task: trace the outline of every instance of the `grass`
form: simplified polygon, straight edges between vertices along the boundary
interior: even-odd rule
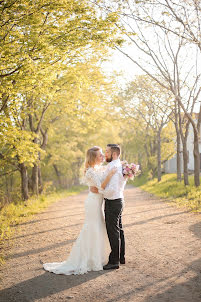
[[[21,201],[16,203],[12,203],[3,207],[0,212],[0,247],[2,251],[0,254],[0,264],[5,263],[5,258],[4,243],[12,237],[15,231],[13,227],[23,222],[30,220],[33,215],[40,212],[51,204],[65,197],[75,195],[87,188],[84,186],[75,186],[67,190],[51,193],[47,195],[42,195],[37,198],[36,197],[30,198],[27,202]]]
[[[145,191],[149,192],[157,196],[165,199],[175,203],[180,206],[184,206],[192,211],[197,212],[201,212],[201,187],[194,187],[194,180],[193,176],[189,176],[189,185],[185,186],[183,182],[177,182],[176,174],[166,174],[162,176],[162,179],[159,183],[156,178],[152,180],[148,180],[148,175],[143,175],[138,177],[133,181],[133,185],[139,187]]]

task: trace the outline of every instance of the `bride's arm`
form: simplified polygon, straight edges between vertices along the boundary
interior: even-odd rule
[[[118,169],[114,168],[109,171],[109,173],[104,177],[106,178],[102,181],[100,180],[100,176],[92,169],[90,169],[87,171],[85,176],[89,179],[91,179],[94,184],[94,186],[90,186],[90,191],[94,193],[103,193],[104,190],[106,186],[109,182],[114,174],[115,174],[117,170]]]
[[[106,186],[110,181],[113,175],[117,172],[117,168],[112,168],[109,172],[104,180],[101,184],[101,188],[104,189],[105,189]]]

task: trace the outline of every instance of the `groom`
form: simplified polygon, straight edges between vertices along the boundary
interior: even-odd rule
[[[123,203],[123,193],[126,182],[123,176],[122,171],[122,166],[119,158],[121,153],[120,146],[116,144],[108,144],[106,150],[105,155],[105,159],[108,164],[106,170],[106,175],[112,168],[117,167],[117,172],[113,176],[109,183],[106,187],[104,191],[105,207],[105,219],[107,232],[111,248],[111,252],[109,256],[109,262],[103,268],[104,270],[115,269],[119,269],[119,263],[125,264],[125,247],[124,232],[122,226],[122,217]],[[90,190],[94,193],[98,193],[98,189],[95,187],[91,187]]]

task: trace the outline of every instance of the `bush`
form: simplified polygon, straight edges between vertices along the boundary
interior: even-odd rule
[[[165,198],[182,206],[186,206],[193,211],[200,212],[201,210],[201,187],[198,188],[194,186],[194,179],[193,175],[189,176],[189,185],[185,186],[183,182],[178,182],[176,174],[166,174],[162,176],[162,179],[159,183],[156,178],[152,180],[148,180],[147,175],[143,175],[139,176],[132,182],[134,186],[138,186],[142,189],[155,195],[159,197]]]

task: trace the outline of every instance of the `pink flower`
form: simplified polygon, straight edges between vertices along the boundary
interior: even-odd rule
[[[133,177],[136,176],[137,172],[139,169],[139,165],[137,165],[133,163],[128,164],[128,162],[124,161],[122,163],[122,169],[123,175],[124,175],[130,179],[131,179],[135,178]]]

